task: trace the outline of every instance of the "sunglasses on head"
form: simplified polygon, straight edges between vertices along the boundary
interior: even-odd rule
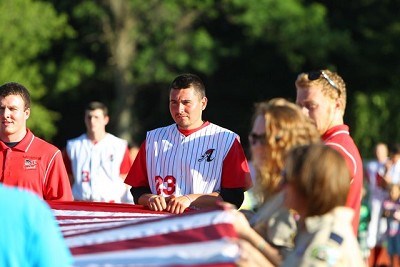
[[[322,77],[323,78],[335,89],[337,90],[339,98],[341,94],[341,92],[336,83],[323,71],[319,70],[320,71],[311,71],[307,73],[308,77],[309,80],[311,81],[316,80]]]
[[[254,145],[259,142],[261,145],[265,145],[266,143],[266,136],[267,135],[263,134],[250,133],[249,136],[249,140],[251,145]]]

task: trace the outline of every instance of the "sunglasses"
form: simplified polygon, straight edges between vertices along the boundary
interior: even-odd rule
[[[338,95],[340,98],[341,92],[337,85],[325,72],[320,70],[321,71],[311,71],[307,73],[308,77],[308,78],[310,81],[317,80],[322,77],[323,78],[338,92]]]
[[[265,145],[266,143],[266,136],[267,135],[263,134],[250,133],[248,139],[249,137],[249,141],[251,145],[257,145],[255,144],[260,143],[261,145]]]

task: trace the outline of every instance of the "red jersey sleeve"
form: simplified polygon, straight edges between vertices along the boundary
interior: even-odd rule
[[[43,196],[45,200],[73,201],[73,197],[68,175],[63,161],[63,158],[60,151],[55,155],[53,162],[50,165],[48,172],[46,176],[45,187],[43,190]]]
[[[146,149],[145,142],[143,142],[135,159],[131,167],[125,180],[125,183],[133,187],[149,187],[148,176],[147,177],[146,155]]]
[[[243,188],[246,190],[252,187],[252,182],[250,176],[249,166],[242,147],[239,141],[236,138],[226,157],[223,163],[221,185],[222,188]]]
[[[123,159],[120,166],[120,174],[127,174],[129,171],[131,167],[132,163],[130,157],[129,149],[127,146],[126,148]]]

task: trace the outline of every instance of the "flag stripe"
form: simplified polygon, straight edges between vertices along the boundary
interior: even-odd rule
[[[239,254],[239,247],[231,240],[237,236],[232,225],[232,213],[219,209],[196,211],[188,211],[183,214],[175,215],[164,212],[155,212],[139,205],[92,202],[53,202],[49,202],[57,219],[61,230],[75,260],[74,266],[222,266],[233,266]]]

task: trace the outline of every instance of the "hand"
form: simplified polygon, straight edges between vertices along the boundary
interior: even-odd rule
[[[251,227],[245,215],[241,212],[237,210],[235,206],[230,203],[226,202],[218,202],[217,204],[225,210],[229,211],[233,216],[234,218],[232,222],[232,224],[234,227],[240,238],[245,238],[247,232]]]
[[[177,197],[173,195],[169,197],[167,197],[167,205],[166,210],[171,213],[179,214],[183,213],[186,209],[187,208],[191,205],[191,201],[189,197],[187,196],[181,196]]]
[[[162,211],[166,209],[167,208],[167,204],[166,199],[162,196],[158,195],[154,195],[150,197],[149,196],[148,202],[148,206],[150,210],[158,211]]]

